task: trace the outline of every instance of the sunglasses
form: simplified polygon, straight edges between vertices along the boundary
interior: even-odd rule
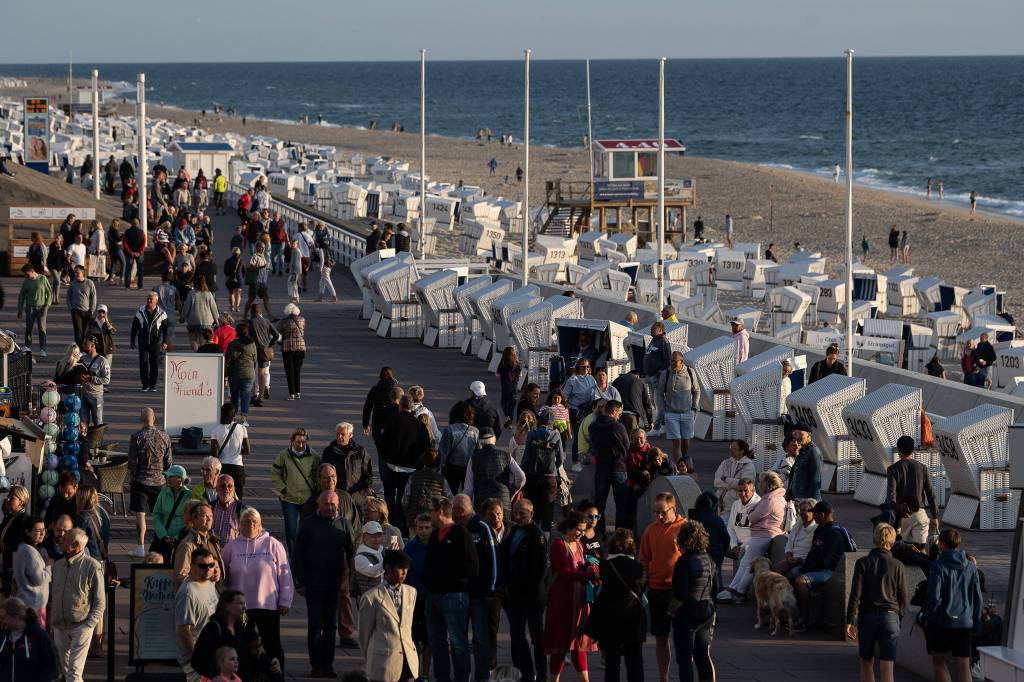
[[[218,486],[219,489],[224,490],[229,490],[234,489],[233,485],[222,484]]]
[[[215,564],[215,563],[198,564],[197,562],[196,566],[199,568],[206,570],[210,570],[214,568]]]
[[[601,518],[601,514],[589,514],[585,517],[589,520],[598,520]]]

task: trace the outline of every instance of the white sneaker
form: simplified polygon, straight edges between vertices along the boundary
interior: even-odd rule
[[[137,558],[144,558],[147,552],[143,545],[138,545],[127,553],[129,556]]]
[[[572,472],[578,473],[583,471],[583,466],[579,463],[574,463],[571,468]]]
[[[42,348],[39,352],[39,356],[43,358],[46,358],[47,356],[47,351],[43,349]]]
[[[664,428],[654,428],[647,432],[647,437],[650,438],[658,437],[662,436],[664,432]]]
[[[730,590],[724,589],[716,595],[716,600],[721,601],[734,601],[734,595]]]

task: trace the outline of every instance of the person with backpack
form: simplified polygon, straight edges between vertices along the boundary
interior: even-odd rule
[[[844,553],[848,551],[856,551],[856,546],[846,529],[836,524],[832,507],[828,502],[818,501],[812,511],[817,526],[812,539],[811,548],[803,563],[799,568],[799,573],[794,583],[794,589],[800,612],[801,621],[793,626],[793,632],[805,631],[810,619],[811,589],[826,584],[830,580]]]
[[[542,410],[538,416],[537,427],[528,433],[521,465],[526,477],[524,496],[533,503],[535,523],[546,533],[550,531],[554,505],[558,497],[559,468],[564,464],[564,455],[560,433],[553,426],[553,416],[550,410]]]
[[[953,657],[957,682],[971,681],[971,643],[974,630],[982,624],[983,599],[978,569],[960,548],[961,536],[956,530],[946,529],[938,535],[939,558],[933,563],[928,577],[926,602],[920,613],[925,625],[926,646],[933,663],[933,679],[939,682],[950,682],[951,678],[946,663],[947,653]]]
[[[450,498],[452,493],[447,482],[444,477],[438,470],[439,454],[436,449],[431,448],[424,452],[420,460],[421,466],[408,479],[402,498],[402,505],[405,517],[410,527],[411,535],[415,534],[417,519],[428,511],[431,500],[440,497]]]
[[[658,392],[664,405],[664,415],[665,435],[670,440],[672,460],[681,474],[693,471],[693,462],[688,453],[690,442],[694,434],[694,423],[700,397],[700,387],[691,369],[685,365],[682,351],[672,351],[669,369],[661,373]]]
[[[477,448],[467,468],[463,488],[464,492],[474,501],[475,508],[479,511],[483,511],[485,501],[492,498],[499,500],[505,516],[511,514],[511,497],[521,489],[525,482],[525,475],[518,464],[507,451],[495,447],[495,437],[493,431],[486,427],[480,431]]]

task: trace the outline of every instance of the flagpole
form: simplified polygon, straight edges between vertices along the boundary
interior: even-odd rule
[[[853,278],[852,274],[853,260],[853,172],[852,93],[852,66],[854,50],[846,49],[846,85],[847,89],[846,108],[846,272],[847,276],[846,289],[846,330],[847,368],[849,375],[853,376],[854,353],[853,346]]]
[[[426,191],[425,168],[426,154],[425,131],[425,49],[420,49],[420,138],[420,157],[421,165],[419,220],[419,259],[424,260],[425,244],[424,222],[426,207]]]
[[[659,129],[658,168],[657,237],[658,241],[657,256],[658,260],[657,266],[658,307],[660,311],[665,305],[664,274],[665,209],[665,100],[665,70],[666,58],[662,57],[659,61]]]
[[[138,188],[139,198],[139,212],[140,226],[144,233],[148,233],[148,212],[147,208],[148,200],[147,173],[146,146],[146,137],[145,84],[145,74],[141,72],[138,76],[138,88],[137,92],[138,110],[137,126],[138,136],[138,151],[139,155],[138,166],[139,184]]]
[[[524,54],[524,172],[523,207],[523,237],[522,252],[523,262],[522,283],[524,287],[528,284],[529,276],[528,256],[529,252],[529,189],[530,185],[529,166],[529,131],[530,63],[531,49],[526,49]]]
[[[591,90],[590,59],[586,59],[586,84],[588,133],[587,138],[590,167],[590,220],[592,220],[594,197],[594,184],[595,182],[593,134],[592,121]]]
[[[99,101],[98,78],[99,73],[97,69],[92,69],[92,83],[93,89],[92,106],[93,128],[93,166],[94,198],[100,200],[99,167],[99,133],[100,129],[99,122]]]

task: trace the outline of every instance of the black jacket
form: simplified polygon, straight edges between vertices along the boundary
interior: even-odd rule
[[[493,531],[479,514],[474,514],[467,524],[466,529],[469,533],[476,551],[478,562],[478,568],[476,573],[469,581],[469,593],[471,597],[488,597],[493,595],[498,585],[498,567],[497,544]]]
[[[643,362],[643,373],[647,376],[655,376],[659,373],[669,368],[672,351],[671,345],[664,335],[657,337],[653,337],[651,342],[646,349]]]
[[[468,592],[470,579],[478,573],[479,566],[477,553],[470,534],[466,529],[457,524],[450,527],[443,540],[440,537],[438,528],[433,531],[427,547],[427,551],[422,580],[424,585],[431,594],[442,594]]]
[[[219,288],[217,284],[217,265],[211,261],[201,261],[196,265],[195,272],[195,278],[204,277],[210,292],[216,294]]]
[[[348,447],[342,447],[335,439],[325,446],[321,454],[321,464],[332,464],[337,471],[339,489],[343,489],[351,494],[364,493],[369,489],[372,483],[372,464],[369,456],[361,445],[350,439]]]
[[[618,555],[600,562],[601,589],[592,607],[586,628],[587,633],[596,639],[603,649],[617,645],[642,643],[646,639],[647,621],[641,598],[644,593],[645,579],[644,569],[638,561],[626,555]]]
[[[382,230],[378,227],[373,230],[366,238],[366,253],[368,254],[378,250],[378,246],[382,236]]]
[[[410,412],[395,410],[383,426],[380,443],[383,447],[383,453],[379,453],[387,463],[402,467],[413,468],[417,467],[424,452],[430,448],[431,444],[430,435],[426,426]]]
[[[914,497],[919,507],[926,508],[933,519],[938,517],[937,503],[930,481],[927,468],[923,463],[907,458],[893,463],[887,470],[887,488],[886,503],[892,505],[906,497]]]
[[[487,427],[491,428],[495,434],[496,438],[500,438],[502,433],[501,422],[497,411],[489,402],[486,396],[475,396],[468,401],[475,412],[474,426],[480,429]]]
[[[347,520],[339,516],[334,519],[325,519],[317,513],[302,520],[299,528],[291,557],[291,566],[296,587],[305,587],[312,590],[337,591],[341,586],[345,567],[352,562],[353,534],[351,526]]]
[[[365,428],[377,424],[386,408],[390,405],[390,393],[393,388],[399,384],[393,380],[380,380],[368,393],[364,403],[362,415],[362,426]]]
[[[812,538],[812,546],[800,569],[800,573],[806,573],[824,570],[835,570],[845,550],[845,538],[843,532],[832,522],[828,522],[817,527]]]
[[[589,426],[589,433],[591,448],[596,461],[596,470],[623,472],[627,470],[626,462],[629,449],[629,437],[624,426],[616,420],[604,414],[599,414]]]
[[[708,554],[703,552],[693,553],[685,553],[677,560],[673,570],[672,587],[672,597],[683,604],[675,613],[676,620],[692,621],[690,607],[704,601],[710,601],[713,607],[716,590],[716,573],[713,561]]]
[[[654,405],[647,383],[639,376],[631,372],[620,375],[611,385],[617,390],[621,396],[624,410],[635,414],[642,425],[647,426],[651,424],[654,412]]]
[[[534,602],[539,598],[539,585],[546,569],[548,549],[546,540],[543,533],[537,524],[533,523],[526,526],[519,526],[511,528],[502,542],[499,551],[500,572],[503,583],[507,588],[509,597],[513,599]]]
[[[216,651],[223,646],[231,647],[236,651],[239,661],[239,677],[244,680],[255,679],[261,674],[268,672],[267,666],[261,664],[260,660],[251,655],[251,647],[260,637],[253,623],[244,616],[241,622],[236,623],[234,633],[228,629],[223,618],[213,615],[198,636],[190,663],[195,671],[207,678],[213,679],[219,672],[215,660]]]
[[[847,624],[856,624],[859,612],[893,611],[902,617],[909,600],[909,596],[903,564],[888,551],[880,548],[873,548],[868,555],[857,560],[855,564],[847,610]]]
[[[58,679],[59,674],[57,654],[54,644],[49,635],[42,628],[36,619],[26,622],[23,636],[16,641],[11,641],[9,633],[5,632],[0,638],[0,680],[43,682],[52,682]]]
[[[838,361],[834,362],[830,368],[824,359],[813,364],[808,383],[813,383],[831,374],[838,374],[847,375],[846,369],[842,362]]]

